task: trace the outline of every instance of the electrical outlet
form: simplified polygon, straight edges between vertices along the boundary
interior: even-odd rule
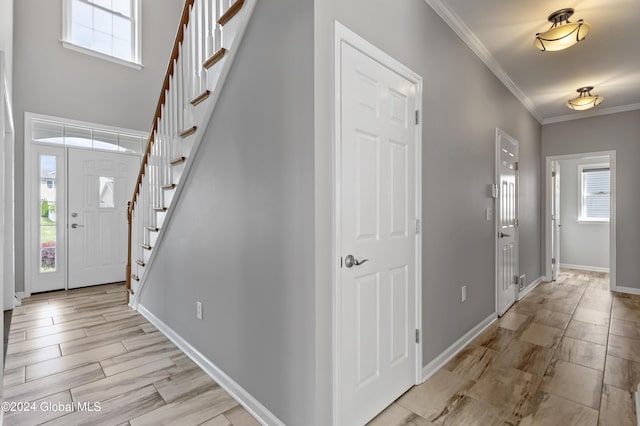
[[[487,207],[485,210],[485,214],[486,218],[487,221],[491,221],[493,216],[493,212],[491,207]]]
[[[198,320],[202,320],[203,318],[202,303],[199,301],[197,301],[196,304],[196,316]]]
[[[466,301],[467,297],[467,290],[466,285],[461,287],[461,301],[464,302]]]

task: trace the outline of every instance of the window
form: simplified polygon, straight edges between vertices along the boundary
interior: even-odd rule
[[[63,32],[63,45],[69,48],[134,66],[140,69],[139,40],[139,33],[140,29],[139,20],[139,0],[64,0],[65,16]]]
[[[79,125],[75,125],[52,121],[33,118],[31,124],[31,130],[32,140],[37,143],[62,145],[92,149],[109,151],[113,151],[130,154],[140,154],[143,152],[145,137],[138,135],[133,135],[119,132],[114,129],[98,129],[87,126]],[[50,188],[56,183],[43,182]]]
[[[597,221],[608,222],[610,215],[610,170],[608,165],[579,165],[580,189],[580,210],[579,221]]]

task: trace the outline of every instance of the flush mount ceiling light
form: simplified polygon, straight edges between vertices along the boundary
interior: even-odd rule
[[[576,22],[569,22],[569,18],[573,15],[575,9],[569,8],[557,10],[547,18],[552,24],[551,28],[545,32],[541,33],[537,33],[534,42],[534,46],[542,51],[557,51],[565,49],[577,43],[585,38],[591,28],[590,24],[586,23],[581,19]]]
[[[588,86],[577,89],[579,96],[576,98],[572,99],[567,102],[568,107],[574,110],[586,110],[594,107],[602,103],[604,99],[601,95],[591,95],[590,91],[593,90],[593,86]]]

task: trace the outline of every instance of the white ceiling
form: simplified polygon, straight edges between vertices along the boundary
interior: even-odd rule
[[[538,0],[426,0],[510,89],[541,122],[545,123],[640,108],[640,0],[567,0],[562,2]],[[571,21],[584,20],[592,25],[591,31],[583,41],[566,50],[555,52],[542,52],[533,47],[533,41],[536,33],[546,31],[551,25],[547,20],[548,15],[556,10],[569,7],[576,9]],[[593,95],[598,94],[606,98],[601,105],[589,111],[581,112],[572,111],[566,107],[566,101],[577,96],[576,88],[594,85]]]

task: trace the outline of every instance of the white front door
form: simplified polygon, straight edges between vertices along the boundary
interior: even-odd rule
[[[340,213],[341,231],[340,249],[343,261],[339,285],[341,311],[339,362],[340,421],[342,425],[360,425],[370,420],[415,383],[416,359],[416,171],[417,128],[415,117],[417,85],[343,41],[341,45],[340,145]]]
[[[517,172],[518,156],[518,142],[498,129],[496,146],[497,150],[498,196],[497,201],[497,222],[498,226],[497,243],[497,278],[498,300],[498,314],[501,315],[515,302],[518,289],[517,283],[518,271],[518,176]]]
[[[124,281],[127,251],[127,202],[131,197],[140,163],[140,157],[90,150],[68,148],[68,289],[92,285]]]
[[[560,232],[561,228],[560,215],[560,165],[558,161],[552,161],[552,175],[551,179],[552,189],[552,215],[551,219],[552,227],[552,278],[554,281],[558,278],[560,270]]]

